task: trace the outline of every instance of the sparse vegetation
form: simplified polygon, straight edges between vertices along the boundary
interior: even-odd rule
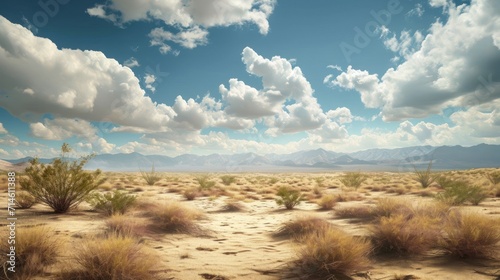
[[[360,187],[363,182],[367,180],[367,176],[365,175],[360,172],[346,172],[345,174],[341,176],[340,181],[345,187],[349,188],[353,188],[356,190]]]
[[[221,176],[220,178],[222,181],[224,185],[228,186],[232,184],[236,181],[236,177],[235,176],[227,175],[223,175],[225,176]]]
[[[186,207],[177,202],[170,202],[170,203],[158,206],[152,209],[151,213],[147,213],[147,217],[151,217],[153,224],[153,228],[159,231],[170,233],[186,233],[193,234],[200,233],[201,231],[200,227],[194,222],[204,217],[204,216],[200,211],[189,208]]]
[[[448,217],[443,227],[443,237],[440,242],[440,248],[450,254],[461,258],[472,257],[498,257],[500,250],[500,219],[496,218],[491,218],[482,214],[462,211],[453,211]]]
[[[209,190],[213,188],[215,186],[216,182],[209,180],[209,176],[207,175],[200,175],[202,176],[198,176],[194,179],[198,182],[200,191],[201,190]]]
[[[29,193],[25,191],[21,191],[17,193],[15,199],[15,204],[17,208],[22,209],[28,209],[30,208],[37,203],[37,201],[35,197]]]
[[[2,270],[0,273],[0,279],[31,279],[43,273],[48,266],[54,264],[60,255],[62,241],[61,237],[55,236],[52,229],[44,226],[38,226],[34,227],[18,227],[15,242],[15,244],[8,244],[8,240],[7,235],[2,234],[2,239],[5,242],[0,242],[0,248],[1,254],[0,259],[2,262]],[[15,246],[15,272],[13,273],[8,270],[10,258],[10,246]]]
[[[420,184],[422,188],[426,188],[430,186],[435,180],[438,176],[432,173],[431,169],[432,167],[432,160],[431,160],[428,165],[426,170],[418,170],[416,166],[412,166],[414,167],[414,177],[413,179],[419,183],[421,183]]]
[[[147,228],[147,223],[141,219],[124,215],[113,215],[105,222],[107,227],[106,232],[106,236],[120,236],[138,238],[144,237],[149,232]]]
[[[76,264],[73,270],[62,273],[60,279],[85,280],[104,280],[115,279],[119,280],[136,279],[156,279],[151,271],[158,263],[154,254],[133,238],[121,236],[111,236],[102,240],[97,238],[85,241],[72,257],[72,264]]]
[[[183,196],[188,200],[190,201],[195,199],[198,195],[199,197],[199,191],[197,189],[193,188],[188,188],[190,189],[186,189],[183,193]]]
[[[108,193],[104,194],[100,193],[95,193],[91,194],[88,200],[89,204],[93,207],[98,211],[106,213],[108,215],[120,214],[124,214],[130,207],[132,207],[136,200],[136,196],[130,195],[117,190],[112,193]]]
[[[339,218],[350,219],[371,220],[375,219],[377,216],[377,212],[375,207],[363,205],[363,206],[341,207],[342,208],[335,209],[335,216]]]
[[[351,236],[340,230],[331,228],[326,228],[309,235],[301,242],[302,246],[297,249],[298,258],[295,262],[298,267],[311,279],[324,279],[322,278],[334,279],[338,276],[343,276],[366,268],[370,263],[368,256],[372,250],[371,244],[368,240]]]
[[[485,176],[492,185],[496,185],[500,183],[500,171],[496,171],[496,172],[485,173]]]
[[[293,209],[296,205],[300,204],[300,202],[302,198],[302,194],[297,190],[284,186],[283,186],[278,189],[277,194],[280,197],[275,200],[278,205],[283,205],[289,210]]]
[[[336,196],[332,194],[329,194],[322,196],[318,202],[318,206],[319,205],[321,210],[330,210],[336,205],[337,201],[337,196]]]
[[[98,178],[102,171],[98,170],[91,173],[84,171],[82,167],[87,163],[91,156],[84,157],[79,160],[69,161],[65,158],[66,153],[70,152],[69,146],[65,143],[62,147],[62,157],[54,159],[50,165],[42,164],[36,159],[30,161],[32,165],[25,170],[27,178],[21,179],[20,182],[21,188],[31,194],[36,200],[49,206],[57,213],[64,213],[75,207],[87,198],[89,194],[105,181]]]
[[[299,240],[307,234],[320,231],[326,228],[334,227],[327,221],[318,217],[300,217],[296,219],[288,222],[287,222],[274,233],[273,236],[276,237],[293,238]]]
[[[146,181],[147,185],[152,186],[157,182],[161,180],[162,178],[159,174],[155,172],[155,169],[154,164],[153,162],[152,167],[150,172],[141,171],[141,175],[144,180]]]
[[[439,200],[451,205],[459,205],[463,204],[468,201],[475,205],[477,205],[482,201],[487,198],[487,194],[481,187],[477,186],[470,186],[467,182],[463,181],[448,181],[444,186],[444,191],[437,194],[436,197]]]

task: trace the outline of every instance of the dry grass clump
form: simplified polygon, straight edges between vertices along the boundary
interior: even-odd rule
[[[27,192],[23,191],[21,191],[17,193],[15,199],[15,204],[17,208],[22,209],[28,209],[30,208],[37,203],[37,202],[36,198]]]
[[[119,236],[111,236],[105,239],[93,239],[85,241],[72,257],[73,270],[64,272],[60,275],[60,279],[85,280],[125,280],[142,279],[146,280],[155,278],[151,270],[156,266],[158,261],[155,255],[144,246],[134,239],[129,237]]]
[[[3,267],[0,273],[0,279],[31,279],[36,276],[42,274],[48,266],[55,263],[60,254],[62,242],[61,237],[55,236],[53,230],[44,226],[38,226],[34,227],[18,227],[16,234],[15,244],[8,244],[8,234],[2,234],[2,241],[0,244],[1,258]],[[15,273],[8,270],[10,258],[10,246],[15,246]]]
[[[204,217],[203,213],[197,210],[184,206],[177,202],[170,202],[170,203],[158,206],[154,208],[149,212],[147,214],[153,222],[152,227],[160,231],[170,233],[187,233],[189,234],[200,233],[201,228],[194,222]]]
[[[293,220],[287,222],[276,231],[273,235],[274,237],[283,238],[293,238],[299,240],[306,235],[312,233],[333,227],[333,225],[324,219],[317,217],[308,216],[306,217],[300,217]]]
[[[318,279],[322,278],[333,279],[338,279],[335,277],[341,277],[366,268],[370,263],[369,256],[372,250],[372,246],[368,240],[351,236],[340,230],[332,228],[324,228],[324,229],[313,233],[304,238],[302,242],[302,246],[297,249],[298,258],[295,263],[303,273],[310,278]]]
[[[236,177],[234,176],[228,175],[224,175],[219,178],[221,179],[223,184],[227,186],[228,186],[236,182]]]
[[[323,196],[322,196],[318,202],[318,206],[319,205],[321,210],[330,210],[336,205],[338,198],[338,197],[332,194],[328,194]]]
[[[106,236],[122,236],[127,237],[140,238],[145,236],[149,234],[149,230],[147,228],[147,223],[141,219],[124,215],[114,215],[105,221],[106,229]]]
[[[403,198],[394,198],[390,197],[388,198],[381,198],[377,201],[376,206],[376,211],[379,216],[389,217],[394,214],[402,214],[409,215],[413,213],[415,209],[412,209],[412,203],[409,199]]]
[[[372,220],[376,218],[378,214],[375,207],[366,205],[362,205],[364,206],[357,206],[345,207],[339,208],[335,210],[335,216],[339,218],[350,219],[368,220]]]
[[[381,217],[376,225],[371,227],[372,236],[372,240],[377,251],[381,253],[416,254],[420,254],[424,253],[430,249],[436,244],[439,236],[439,230],[440,220],[420,215],[410,217],[402,213],[398,213],[387,217]]]
[[[241,212],[246,211],[246,207],[238,201],[233,199],[230,199],[225,201],[225,205],[222,207],[221,211],[224,212]]]
[[[346,172],[345,174],[341,176],[340,181],[344,186],[349,188],[353,188],[356,190],[360,187],[363,182],[367,180],[367,176],[359,172]]]
[[[193,200],[200,195],[199,191],[195,188],[188,188],[190,189],[186,189],[183,193],[183,196],[188,200],[190,201]]]
[[[443,227],[443,237],[439,243],[439,247],[449,254],[462,258],[471,257],[482,257],[491,258],[500,257],[500,219],[490,217],[477,213],[461,211],[452,211],[446,220]]]

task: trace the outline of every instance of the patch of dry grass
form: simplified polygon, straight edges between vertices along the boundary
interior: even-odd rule
[[[137,218],[124,215],[114,215],[105,221],[106,229],[106,236],[120,236],[137,238],[141,238],[150,234],[148,227],[147,222],[142,219]]]
[[[274,237],[283,238],[292,238],[296,240],[299,240],[306,235],[311,233],[320,231],[325,229],[333,227],[333,225],[324,219],[317,217],[308,216],[306,217],[299,217],[294,220],[287,222],[276,231],[273,235]]]
[[[335,215],[337,218],[350,219],[371,220],[375,219],[378,215],[375,207],[366,205],[362,205],[364,206],[359,206],[343,207],[336,209],[335,210]]]
[[[18,227],[16,234],[15,244],[8,244],[8,239],[6,234],[2,234],[2,242],[0,244],[1,258],[3,268],[0,274],[0,279],[30,279],[43,273],[48,266],[55,263],[60,254],[62,246],[64,240],[59,236],[55,236],[53,230],[45,226],[37,226],[35,227]],[[10,246],[15,246],[15,272],[13,273],[6,269],[10,266],[8,262],[12,258],[6,254],[11,254],[10,250]]]
[[[170,202],[170,203],[157,206],[147,213],[148,217],[150,217],[152,222],[152,228],[162,232],[173,233],[183,233],[194,234],[201,233],[201,228],[194,221],[204,218],[204,214],[198,210],[187,207],[177,202]]]
[[[318,204],[319,205],[321,210],[331,210],[336,204],[338,200],[338,196],[332,194],[328,194],[323,196],[319,199]]]
[[[297,249],[298,258],[295,263],[303,273],[310,278],[318,279],[322,278],[335,279],[339,276],[344,276],[366,268],[370,263],[369,256],[372,250],[372,246],[368,240],[351,236],[340,230],[332,228],[325,228],[309,235],[302,240],[302,246]]]

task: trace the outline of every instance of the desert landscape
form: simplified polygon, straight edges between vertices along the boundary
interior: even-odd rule
[[[19,184],[23,174],[16,175],[18,203],[15,212],[17,231],[17,270],[0,279],[499,279],[500,275],[500,200],[499,169],[473,169],[465,170],[434,172],[427,170],[400,173],[392,172],[252,173],[223,173],[108,172],[98,175],[106,180],[83,201],[65,213],[55,213],[47,204],[34,202]],[[0,199],[8,202],[7,173],[1,176],[2,193]],[[2,240],[7,240],[7,222],[2,224]],[[468,191],[461,193],[458,181],[466,183]],[[431,180],[431,185],[423,187],[421,178]],[[6,242],[2,242],[2,259],[6,256]],[[8,212],[4,205],[1,211]]]

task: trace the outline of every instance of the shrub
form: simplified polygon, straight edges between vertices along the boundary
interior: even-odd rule
[[[481,187],[477,186],[469,186],[468,182],[462,181],[451,181],[446,184],[443,192],[437,194],[436,197],[439,200],[451,205],[459,205],[463,204],[468,201],[476,205],[485,199],[486,199],[487,195]]]
[[[321,210],[330,210],[335,206],[337,202],[337,198],[336,196],[332,194],[330,194],[322,196],[318,202],[318,206],[319,205]]]
[[[367,176],[359,172],[347,172],[340,178],[340,182],[345,186],[349,188],[353,188],[357,190],[361,185],[367,178]]]
[[[216,182],[212,181],[209,180],[209,176],[207,175],[203,175],[195,178],[199,185],[199,189],[202,190],[209,190],[213,188],[215,186]]]
[[[228,186],[235,182],[236,181],[236,177],[235,176],[225,175],[223,176],[220,177],[220,178],[222,181],[224,185]]]
[[[332,227],[332,224],[325,220],[321,218],[315,217],[301,217],[291,221],[287,222],[274,233],[273,236],[276,237],[294,238],[297,240],[299,240],[306,235],[315,232],[328,228]]]
[[[55,236],[51,229],[44,226],[37,226],[35,227],[18,227],[15,242],[15,244],[8,244],[6,235],[2,235],[3,242],[0,243],[0,248],[1,254],[0,259],[3,266],[2,272],[0,272],[0,279],[31,279],[36,276],[42,274],[49,265],[54,264],[59,256],[61,247],[61,238]],[[11,272],[6,269],[10,266],[7,262],[10,258],[6,255],[10,253],[10,246],[15,246],[16,251],[15,260],[15,272]]]
[[[226,200],[225,204],[222,208],[221,211],[226,212],[240,212],[245,211],[245,206],[243,205],[239,202],[235,200],[231,199],[230,200]]]
[[[268,182],[271,186],[272,185],[276,184],[279,180],[279,179],[275,177],[270,177]]]
[[[196,197],[200,195],[197,189],[193,188],[189,188],[191,189],[186,189],[183,193],[183,195],[186,199],[190,201],[195,199]]]
[[[157,182],[161,180],[161,176],[158,175],[155,171],[154,163],[150,172],[145,172],[141,171],[141,174],[144,180],[146,181],[147,185],[152,186]]]
[[[112,215],[105,223],[107,228],[106,231],[106,236],[120,236],[127,237],[140,238],[148,234],[147,225],[144,221],[137,218],[131,217],[124,215]]]
[[[382,252],[395,253],[402,254],[406,253],[413,254],[420,254],[425,252],[431,248],[437,241],[439,234],[439,219],[433,219],[425,216],[419,215],[413,217],[409,217],[403,214],[396,214],[389,217],[381,217],[378,222],[371,229],[373,242],[377,251]]]
[[[497,218],[493,218],[477,213],[453,211],[448,217],[443,227],[443,237],[439,243],[441,249],[450,254],[461,258],[470,257],[494,257],[499,252],[500,232],[500,220]]]
[[[27,178],[20,181],[21,187],[33,196],[37,200],[49,206],[57,213],[64,213],[73,208],[86,199],[89,194],[105,181],[105,179],[97,180],[102,171],[98,170],[91,173],[84,172],[83,167],[92,156],[88,156],[71,162],[66,160],[64,156],[70,150],[68,145],[64,144],[62,148],[62,157],[54,159],[50,165],[40,164],[37,159],[30,160],[31,166],[25,170]]]
[[[495,185],[500,183],[500,171],[496,171],[498,172],[487,173],[486,172],[485,177],[490,181],[492,185]]]
[[[302,194],[297,190],[295,190],[285,186],[283,186],[278,189],[277,194],[278,198],[275,200],[278,205],[283,205],[289,210],[293,209],[296,205],[300,204],[300,202],[302,198]]]
[[[415,165],[414,167],[414,177],[413,179],[418,182],[419,182],[422,187],[422,188],[426,188],[432,184],[435,180],[437,177],[437,175],[435,175],[431,172],[432,164],[432,160],[431,160],[428,165],[426,170],[418,170]]]
[[[99,193],[95,193],[91,194],[88,200],[89,204],[97,210],[105,213],[108,215],[118,214],[123,214],[134,204],[136,200],[136,196],[130,195],[117,190],[112,193],[103,194]]]
[[[303,245],[297,249],[298,258],[295,262],[300,269],[311,278],[318,279],[320,278],[337,279],[336,277],[345,275],[366,268],[370,263],[368,256],[372,250],[370,242],[365,239],[351,236],[337,229],[327,228],[309,235],[302,241]]]
[[[158,261],[154,255],[142,245],[132,238],[121,236],[112,236],[105,239],[99,239],[95,238],[84,242],[80,248],[78,248],[72,259],[73,263],[77,265],[74,270],[66,272],[61,275],[61,279],[86,280],[105,280],[114,279],[121,280],[144,279],[155,279],[151,270],[157,265]]]
[[[152,219],[153,224],[153,228],[163,232],[174,233],[185,233],[192,234],[201,232],[200,227],[196,225],[195,221],[205,217],[201,212],[184,206],[176,202],[172,202],[170,203],[155,207],[151,212],[146,214]]]
[[[412,215],[414,212],[411,201],[409,199],[397,198],[380,198],[376,203],[376,208],[375,210],[377,215],[383,217],[389,217],[392,215],[397,214]]]
[[[22,209],[28,209],[30,208],[37,203],[36,198],[32,195],[29,193],[25,191],[21,191],[16,194],[15,200],[15,204],[17,208]]]

